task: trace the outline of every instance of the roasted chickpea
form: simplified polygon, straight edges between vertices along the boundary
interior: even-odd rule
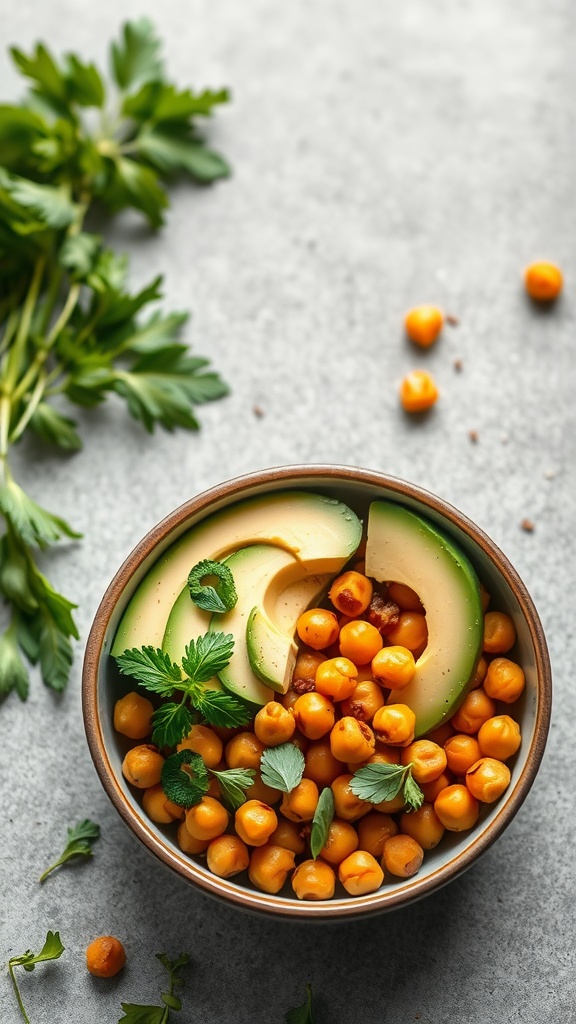
[[[319,797],[318,787],[315,782],[308,778],[302,778],[299,784],[289,793],[284,793],[280,806],[281,813],[291,821],[298,822],[311,821],[314,816]]]
[[[269,805],[273,805],[279,801],[281,797],[281,791],[270,786],[263,782],[260,772],[257,772],[251,785],[246,790],[246,795],[247,799],[254,799]]]
[[[521,743],[521,734],[519,724],[508,715],[498,715],[485,721],[478,732],[478,742],[480,751],[482,755],[495,758],[500,761],[505,761],[517,751]]]
[[[403,813],[400,817],[400,828],[403,833],[410,836],[425,850],[433,849],[440,842],[446,830],[437,815],[431,803],[424,802],[418,810]]]
[[[387,590],[389,599],[393,601],[398,606],[401,611],[412,611],[424,613],[424,608],[417,593],[407,585],[395,582],[391,582],[388,586]]]
[[[424,614],[410,611],[400,612],[397,624],[387,631],[387,639],[391,645],[406,648],[417,656],[426,646],[428,638],[427,622]]]
[[[441,791],[454,783],[455,779],[451,771],[444,771],[438,778],[428,783],[422,783],[421,786],[425,801],[433,804],[436,798]]]
[[[330,733],[330,747],[333,755],[336,759],[346,763],[358,763],[367,760],[375,751],[375,739],[373,731],[366,723],[349,716],[345,716],[336,722]]]
[[[197,839],[191,835],[186,826],[185,821],[182,821],[178,827],[177,836],[177,840],[180,847],[185,853],[197,855],[203,853],[207,850],[210,840],[206,839]]]
[[[454,729],[450,721],[446,721],[435,729],[427,733],[426,738],[434,742],[443,747],[448,739],[454,734]]]
[[[525,677],[522,668],[514,662],[506,658],[497,657],[490,662],[483,685],[484,692],[491,698],[507,703],[513,703],[519,698],[525,688]]]
[[[150,744],[142,744],[129,749],[122,763],[122,772],[129,783],[138,788],[147,789],[158,784],[160,781],[164,759],[155,746]]]
[[[439,396],[438,388],[431,374],[424,370],[416,369],[404,377],[400,386],[400,399],[403,409],[409,413],[423,412],[431,408],[435,403]]]
[[[295,730],[296,725],[293,713],[277,701],[270,701],[259,710],[254,719],[254,731],[260,742],[269,747],[279,745],[290,740]]]
[[[413,741],[416,720],[414,712],[405,704],[389,704],[377,711],[373,719],[372,726],[378,740],[392,746],[407,746]]]
[[[323,650],[331,646],[338,639],[339,631],[339,626],[337,618],[334,612],[321,608],[315,608],[305,611],[298,619],[296,628],[299,637],[303,643],[315,650]]]
[[[144,810],[151,820],[159,824],[167,824],[176,820],[180,820],[184,817],[185,809],[181,806],[168,799],[160,783],[147,789],[143,791],[142,805]]]
[[[456,832],[471,829],[477,821],[479,810],[478,800],[472,795],[467,786],[456,783],[443,789],[438,795],[434,803],[434,809],[441,822],[447,830]]]
[[[371,810],[373,805],[369,802],[361,799],[354,794],[350,788],[350,782],[352,779],[352,774],[343,774],[335,779],[331,785],[334,800],[335,816],[346,821],[356,821]]]
[[[346,657],[341,656],[325,660],[318,668],[315,680],[315,687],[317,692],[336,701],[340,701],[350,697],[355,687],[358,670],[351,660]]]
[[[185,749],[189,749],[200,755],[208,768],[216,768],[222,759],[223,747],[223,743],[220,737],[215,733],[213,729],[201,724],[197,724],[192,726],[186,737],[177,745],[177,750]]]
[[[563,277],[560,268],[554,263],[542,261],[530,264],[525,271],[525,287],[528,294],[534,301],[542,303],[550,303],[560,294],[563,284]]]
[[[269,838],[269,844],[275,846],[279,846],[291,851],[296,855],[301,855],[306,850],[306,844],[301,832],[301,827],[298,823],[285,819],[279,819],[278,824],[276,828]]]
[[[334,779],[342,774],[342,763],[333,756],[328,738],[310,743],[305,755],[305,763],[304,776],[311,779],[320,787],[330,786]]]
[[[237,836],[229,834],[223,834],[210,841],[207,850],[207,864],[210,871],[219,877],[227,878],[239,873],[247,868],[250,860],[249,852],[245,843]]]
[[[313,901],[331,899],[334,894],[336,878],[335,873],[328,863],[322,860],[309,859],[302,862],[293,873],[291,884],[298,899]]]
[[[357,619],[349,622],[340,629],[339,646],[342,656],[349,659],[356,665],[368,665],[383,646],[383,639],[377,628],[369,622],[362,619]]]
[[[411,341],[422,348],[429,348],[437,339],[442,329],[444,322],[444,315],[438,307],[431,305],[421,305],[410,309],[405,318],[405,326],[406,332]]]
[[[251,881],[258,889],[271,894],[278,893],[284,885],[289,873],[294,867],[295,853],[285,847],[269,843],[253,850],[251,855],[248,874]]]
[[[483,757],[469,768],[466,774],[466,785],[473,797],[484,803],[491,803],[498,799],[508,787],[511,776],[509,768],[502,762],[490,757]]]
[[[186,811],[185,820],[186,828],[195,839],[213,839],[220,835],[226,830],[229,820],[229,815],[225,807],[215,798],[204,795],[199,803],[191,807]]]
[[[313,684],[315,679],[317,668],[326,658],[321,652],[313,651],[300,650],[297,656],[292,677],[293,681],[301,681]]]
[[[484,628],[483,649],[486,653],[493,654],[502,654],[508,652],[514,645],[516,638],[516,631],[511,617],[505,613],[498,611],[492,611],[486,613],[484,620]]]
[[[320,856],[329,863],[333,865],[338,865],[351,853],[358,848],[358,835],[352,824],[341,819],[334,818],[329,827],[326,841],[324,846],[320,852]]]
[[[288,710],[293,710],[295,704],[301,694],[299,691],[290,686],[286,693],[281,696],[280,703]],[[310,689],[313,689],[314,684],[313,679],[310,685]]]
[[[377,740],[376,744],[375,753],[369,758],[367,763],[377,763],[400,764],[402,751],[401,748],[389,745]]]
[[[235,828],[238,835],[247,845],[257,847],[265,845],[278,825],[278,818],[272,807],[260,801],[252,799],[245,802],[235,811]]]
[[[411,682],[415,672],[415,660],[412,652],[408,648],[396,645],[392,645],[387,647],[383,647],[374,657],[371,664],[373,674],[385,687],[395,690],[401,690]]]
[[[483,684],[487,671],[488,663],[485,657],[481,656],[477,664],[473,681],[470,689],[476,689]]]
[[[265,747],[261,740],[253,733],[245,731],[237,734],[226,744],[225,753],[225,760],[229,768],[246,768],[259,769],[261,757]]]
[[[450,771],[457,775],[464,775],[468,769],[480,756],[480,748],[477,740],[474,736],[462,733],[457,733],[451,737],[444,746],[444,750],[447,758],[447,765]]]
[[[476,734],[483,723],[495,714],[495,704],[484,689],[480,688],[470,691],[452,718],[452,725],[457,732],[471,735]]]
[[[361,615],[368,607],[372,598],[373,586],[370,579],[358,571],[351,570],[342,574],[334,580],[329,592],[330,601],[338,611],[352,618]]]
[[[133,690],[115,702],[113,720],[116,731],[132,739],[142,739],[150,735],[152,729],[151,720],[154,708],[150,701]]]
[[[356,850],[340,863],[338,870],[338,878],[347,892],[351,895],[356,896],[376,891],[383,882],[384,873],[378,861],[369,853],[363,850]]]
[[[420,844],[411,836],[400,833],[385,841],[382,862],[384,869],[398,877],[408,878],[417,873],[423,861],[424,852]]]
[[[361,721],[370,722],[378,709],[384,706],[384,697],[381,687],[370,678],[358,681],[350,697],[343,701],[340,706],[342,715],[355,717]]]
[[[382,856],[384,845],[387,839],[398,833],[398,825],[391,815],[375,811],[371,811],[359,820],[356,826],[360,847],[379,860]]]
[[[335,722],[335,712],[334,705],[328,697],[316,692],[309,692],[301,695],[295,703],[293,709],[297,727],[308,739],[316,740],[329,733]]]
[[[112,936],[102,936],[93,940],[86,949],[86,963],[87,969],[91,975],[101,978],[110,978],[119,973],[126,961],[126,954],[123,944],[116,938]]]
[[[412,777],[419,784],[432,781],[443,773],[447,765],[447,759],[444,749],[436,743],[426,739],[418,739],[402,749],[401,763],[406,766],[412,764]]]
[[[402,790],[392,799],[382,801],[379,803],[371,806],[378,812],[386,814],[393,814],[404,809],[405,805],[405,801]]]

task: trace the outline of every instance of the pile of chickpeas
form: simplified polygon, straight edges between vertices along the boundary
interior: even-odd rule
[[[483,805],[497,801],[511,782],[508,762],[522,742],[519,723],[507,713],[526,685],[521,667],[505,656],[516,642],[513,620],[504,612],[488,610],[488,595],[484,593],[484,645],[471,689],[451,719],[422,738],[414,739],[415,715],[401,698],[427,642],[426,614],[415,591],[401,584],[375,584],[364,574],[362,563],[335,579],[329,594],[330,606],[311,609],[300,615],[296,629],[301,643],[289,691],[261,708],[248,728],[229,730],[196,724],[177,748],[198,752],[209,769],[250,768],[257,772],[244,802],[233,815],[224,805],[215,776],[206,795],[187,811],[167,798],[160,783],[164,756],[152,743],[140,743],[128,750],[122,766],[127,782],[142,791],[143,809],[156,824],[177,824],[178,845],[188,854],[205,856],[209,870],[224,879],[246,871],[255,888],[275,895],[288,881],[297,899],[324,900],[333,897],[338,882],[352,896],[374,892],[386,881],[409,878],[419,870],[426,851],[436,847],[445,833],[472,829]],[[373,762],[409,766],[425,797],[419,810],[406,809],[403,793],[375,805],[354,795],[350,785],[355,770]],[[264,750],[288,742],[296,744],[305,756],[303,780],[287,795],[265,784],[258,771]],[[153,706],[148,699],[133,691],[115,703],[114,728],[134,741],[150,737]],[[310,856],[311,823],[323,788],[331,787],[335,813],[318,858]]]

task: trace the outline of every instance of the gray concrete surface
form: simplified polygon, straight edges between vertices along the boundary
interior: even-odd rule
[[[182,84],[231,84],[235,103],[218,116],[212,137],[234,163],[234,178],[207,192],[178,187],[164,232],[153,238],[130,216],[117,223],[110,241],[131,253],[134,283],[164,272],[167,307],[194,309],[191,344],[212,360],[233,387],[231,398],[203,410],[201,434],[145,437],[116,404],[82,418],[86,450],[72,460],[48,457],[42,449],[24,445],[14,464],[19,477],[41,501],[69,518],[86,536],[45,561],[52,580],[77,602],[83,640],[102,594],[121,561],[149,528],[182,501],[223,479],[268,465],[316,461],[362,465],[408,478],[447,498],[480,524],[510,557],[534,597],[548,635],[555,679],[555,704],[548,750],[532,792],[509,829],[474,868],[446,889],[409,909],[364,923],[309,928],[248,917],[198,894],[153,861],[121,823],[99,784],[84,739],[80,702],[81,640],[68,692],[59,700],[36,681],[26,705],[12,699],[0,708],[1,840],[0,962],[41,943],[48,928],[59,929],[67,950],[60,962],[22,977],[22,989],[33,1024],[109,1024],[120,1017],[120,1000],[155,1002],[162,976],[155,952],[191,952],[182,1024],[275,1024],[313,982],[319,1024],[454,1024],[567,1024],[576,1020],[575,942],[574,621],[576,250],[573,219],[576,172],[575,15],[570,0],[411,0],[341,0],[140,2],[4,0],[1,27],[0,92],[13,99],[18,83],[3,53],[10,42],[28,49],[36,38],[99,59],[122,17],[152,14],[164,38],[172,74]],[[40,887],[37,876],[61,845],[66,826],[84,815],[99,821],[103,832],[92,863],[69,867]],[[460,319],[424,359],[403,338],[402,316],[410,304],[436,301]],[[425,423],[408,420],[398,408],[397,386],[406,369],[424,362],[437,376],[442,398]],[[566,270],[566,294],[548,314],[533,309],[522,293],[521,272],[528,260],[555,259]],[[117,980],[99,983],[84,971],[84,948],[94,935],[108,932],[125,940],[129,962]],[[15,1024],[19,1016],[3,965],[0,974],[0,1021]],[[535,523],[532,534],[520,528],[525,516]]]

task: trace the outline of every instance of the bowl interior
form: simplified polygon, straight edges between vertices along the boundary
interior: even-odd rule
[[[323,466],[314,467],[285,467],[230,481],[186,503],[149,533],[127,559],[105,593],[87,643],[83,683],[84,718],[90,750],[102,783],[125,822],[154,855],[204,891],[249,909],[295,918],[338,918],[392,909],[432,891],[459,875],[495,840],[515,814],[528,793],[540,763],[548,731],[551,697],[550,667],[542,628],[529,594],[508,560],[486,535],[458,511],[439,498],[411,484],[365,470]],[[114,702],[134,685],[132,680],[120,676],[109,653],[121,616],[137,586],[151,565],[179,536],[208,515],[246,497],[287,488],[297,488],[322,493],[346,502],[364,519],[370,501],[383,497],[398,501],[425,516],[451,535],[472,561],[480,579],[491,595],[491,607],[507,611],[513,617],[518,639],[510,656],[521,664],[526,676],[526,689],[513,712],[520,717],[523,745],[509,764],[513,778],[505,795],[494,805],[484,805],[476,826],[467,833],[446,833],[438,848],[427,852],[418,875],[406,880],[387,878],[378,892],[352,899],[342,888],[332,900],[311,903],[297,900],[289,887],[276,897],[255,890],[243,874],[228,880],[215,877],[201,860],[189,857],[179,849],[174,827],[157,826],[143,813],[137,796],[122,777],[121,764],[130,743],[116,733],[112,724]]]

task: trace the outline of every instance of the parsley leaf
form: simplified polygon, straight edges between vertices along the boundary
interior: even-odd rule
[[[291,742],[286,742],[275,747],[267,748],[262,755],[260,765],[261,778],[267,785],[286,793],[290,793],[302,780],[305,764],[305,760],[301,750]]]
[[[246,768],[234,768],[219,771],[214,769],[210,769],[211,774],[217,779],[224,802],[234,811],[246,801],[246,790],[253,784],[256,773],[254,769]]]
[[[182,679],[180,668],[171,660],[168,654],[151,646],[145,646],[141,649],[133,648],[125,651],[122,655],[116,656],[116,662],[121,673],[134,677],[146,689],[164,696],[170,696],[173,692],[176,683],[180,683]]]
[[[314,1024],[312,1012],[312,988],[309,982],[306,986],[306,1001],[301,1005],[291,1009],[286,1013],[285,1018],[286,1024]]]
[[[204,689],[196,688],[191,695],[191,699],[196,709],[210,725],[226,728],[233,728],[247,724],[252,716],[246,705],[231,694],[221,691],[208,688]]]
[[[186,747],[166,758],[162,768],[161,779],[161,785],[168,798],[178,805],[188,808],[200,802],[209,787],[209,780],[208,771],[201,756]]]
[[[236,604],[238,598],[231,569],[224,563],[206,559],[196,564],[189,573],[188,580],[188,587],[192,601],[200,608],[204,610],[219,613],[230,611]],[[217,588],[203,582],[210,576],[218,578]]]
[[[232,634],[226,634],[216,631],[209,631],[205,635],[193,640],[186,646],[182,666],[184,671],[191,681],[199,683],[206,682],[225,668],[228,664],[232,655],[234,646],[234,638]]]
[[[160,44],[151,21],[145,17],[137,21],[125,24],[120,41],[112,44],[111,51],[114,76],[119,87],[124,90],[149,81],[161,80],[164,74],[163,63],[160,57]]]
[[[359,769],[354,773],[349,785],[352,792],[361,799],[377,804],[386,801],[394,799],[403,788],[403,796],[409,809],[417,809],[422,803],[424,798],[421,789],[412,777],[411,765],[406,766],[382,763],[371,763]]]
[[[8,969],[18,1004],[24,1020],[29,1024],[29,1020],[22,999],[16,979],[14,968],[21,965],[27,972],[33,971],[37,963],[58,959],[65,950],[58,933],[48,930],[42,950],[36,955],[30,949],[20,956],[12,957],[8,962]]]
[[[180,971],[189,963],[189,956],[183,953],[172,961],[166,954],[156,954],[157,959],[162,963],[169,975],[169,986],[168,991],[161,994],[162,1006],[126,1003],[121,1004],[123,1015],[117,1024],[168,1024],[170,1017],[170,1010],[180,1011],[181,1007],[181,1000],[175,994],[175,989],[184,985],[184,981],[180,976]]]
[[[310,838],[310,848],[313,859],[316,859],[324,846],[328,836],[330,825],[334,817],[334,799],[331,787],[325,787],[320,794],[317,806],[313,817]]]
[[[174,746],[189,732],[193,722],[193,714],[184,703],[168,703],[160,706],[153,714],[151,719],[153,730],[151,738],[153,743],[159,747],[168,746]]]
[[[92,845],[100,836],[100,826],[89,819],[85,819],[79,822],[72,828],[67,829],[68,840],[63,852],[57,860],[44,871],[39,880],[43,882],[51,872],[75,856],[93,857]]]

